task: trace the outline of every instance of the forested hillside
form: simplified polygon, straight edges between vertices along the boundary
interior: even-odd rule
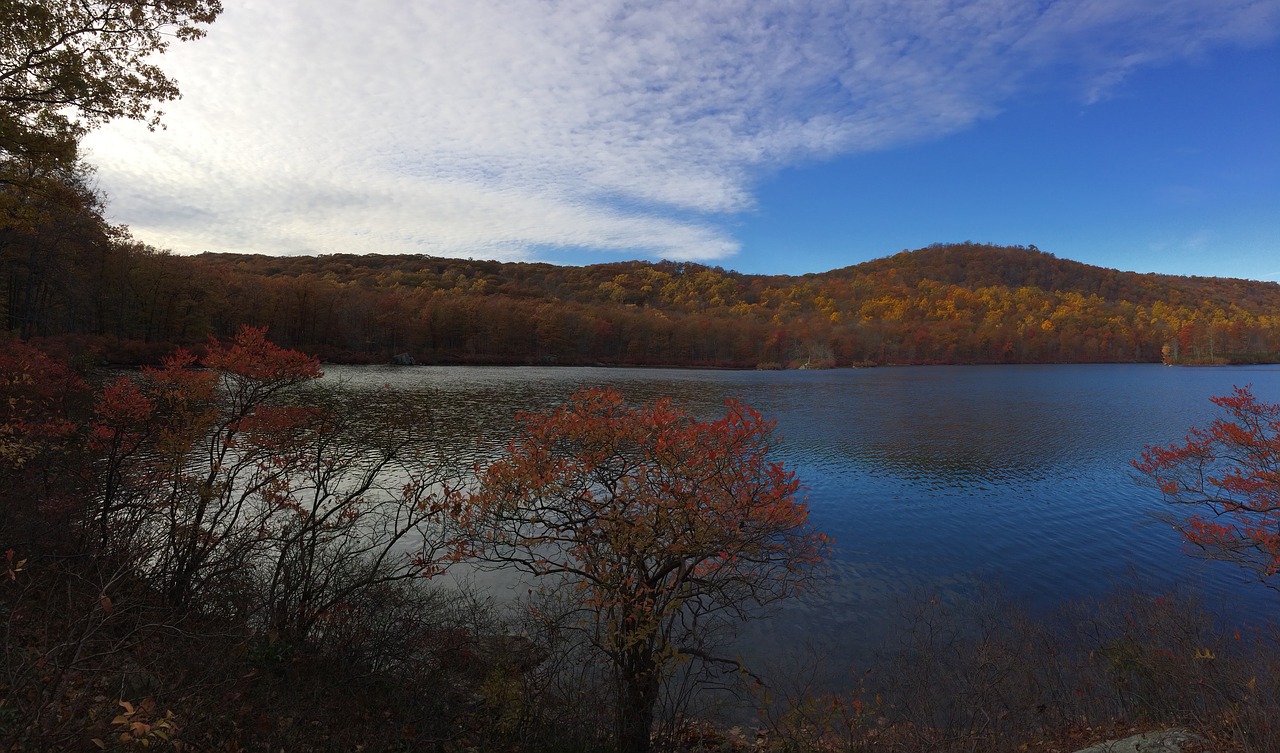
[[[937,245],[841,269],[796,277],[748,275],[692,263],[623,262],[577,267],[409,256],[343,255],[300,257],[219,254],[179,257],[138,244],[101,221],[96,199],[75,174],[30,207],[34,221],[0,229],[0,311],[2,328],[24,338],[62,337],[120,363],[151,360],[171,346],[227,337],[244,324],[267,326],[276,341],[334,361],[381,362],[403,352],[424,363],[625,364],[756,368],[906,363],[1145,362],[1213,363],[1274,361],[1280,358],[1280,284],[1120,272],[1063,260],[1035,249],[971,244]]]
[[[0,329],[22,339],[51,338],[90,358],[122,363],[152,362],[175,346],[228,338],[244,325],[267,326],[274,341],[332,361],[380,362],[403,352],[424,363],[617,364],[757,368],[904,363],[1146,362],[1219,363],[1280,360],[1280,284],[1119,272],[1055,258],[1036,249],[970,244],[939,245],[833,271],[796,277],[748,275],[692,263],[621,262],[578,267],[405,256],[349,255],[303,257],[215,254],[180,257],[134,242],[126,228],[108,225],[90,168],[77,160],[73,142],[61,151],[5,149],[0,168]]]

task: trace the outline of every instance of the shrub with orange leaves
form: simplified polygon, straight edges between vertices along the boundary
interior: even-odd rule
[[[313,385],[321,373],[315,358],[271,344],[264,330],[246,327],[229,343],[210,342],[200,370],[193,355],[181,350],[139,376],[123,378],[101,390],[89,432],[94,496],[85,528],[90,549],[107,560],[129,562],[163,592],[172,607],[233,604],[274,633],[302,642],[365,589],[434,572],[439,565],[432,553],[446,471],[442,458],[423,449],[425,408],[387,392],[349,394]]]
[[[68,367],[28,344],[15,341],[4,341],[0,353],[0,472],[16,473],[26,464],[70,437],[77,427],[67,417],[66,403],[86,386]]]
[[[1147,447],[1134,467],[1154,481],[1168,502],[1200,507],[1208,514],[1198,513],[1172,520],[1188,542],[1211,558],[1233,562],[1251,570],[1272,587],[1280,587],[1272,578],[1280,571],[1280,404],[1259,402],[1249,389],[1237,387],[1231,395],[1211,398],[1227,414],[1205,429],[1193,428],[1184,442],[1164,447]]]
[[[811,528],[795,475],[770,459],[773,425],[747,406],[730,400],[725,417],[703,422],[666,399],[631,408],[614,389],[580,390],[567,404],[548,413],[523,414],[524,430],[482,474],[478,491],[467,498],[459,511],[471,555],[488,562],[514,567],[538,579],[543,589],[571,602],[578,626],[607,659],[616,683],[616,743],[625,751],[646,751],[661,684],[678,665],[690,660],[721,662],[697,647],[712,623],[749,618],[753,609],[792,595],[805,584],[828,551],[829,539]]]

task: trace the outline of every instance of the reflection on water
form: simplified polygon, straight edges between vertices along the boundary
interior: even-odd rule
[[[857,659],[861,647],[878,644],[889,629],[896,600],[907,591],[960,594],[983,582],[999,582],[1009,594],[1040,608],[1106,591],[1130,566],[1159,579],[1197,582],[1213,604],[1270,606],[1275,600],[1236,568],[1190,559],[1171,530],[1151,522],[1151,513],[1164,507],[1155,491],[1137,483],[1129,463],[1148,444],[1167,444],[1214,417],[1208,397],[1227,393],[1236,385],[1252,384],[1259,399],[1280,403],[1280,367],[1179,369],[1150,365],[930,367],[824,371],[754,372],[574,368],[468,367],[328,367],[327,377],[370,388],[389,383],[431,401],[443,434],[467,452],[488,453],[514,431],[517,412],[556,406],[578,388],[609,384],[636,402],[667,395],[706,417],[721,412],[725,398],[738,397],[778,422],[779,456],[805,483],[815,525],[838,539],[830,579],[815,593],[746,632],[748,643],[777,645],[779,637],[814,639],[834,656]]]

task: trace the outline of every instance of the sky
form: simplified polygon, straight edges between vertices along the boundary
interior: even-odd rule
[[[580,264],[635,259],[694,261],[749,273],[794,274],[825,271],[936,243],[968,241],[1035,246],[1060,257],[1125,270],[1280,281],[1280,0],[431,0],[224,0],[225,12],[198,43],[176,43],[157,62],[178,80],[184,99],[165,104],[164,131],[118,120],[87,136],[86,154],[109,201],[108,215],[144,242],[182,254],[207,251],[273,254],[385,253]]]

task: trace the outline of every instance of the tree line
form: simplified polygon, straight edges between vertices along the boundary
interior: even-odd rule
[[[53,338],[89,358],[125,363],[157,362],[172,347],[231,337],[243,326],[266,326],[282,345],[335,361],[384,361],[401,352],[427,363],[602,364],[705,366],[739,368],[908,363],[1168,362],[1207,363],[1274,361],[1280,353],[1280,284],[1126,273],[1060,260],[1037,249],[965,243],[935,246],[829,272],[792,277],[743,274],[699,264],[627,262],[573,267],[400,256],[346,255],[288,258],[210,254],[183,258],[147,246],[106,221],[91,167],[80,158],[80,137],[108,120],[126,118],[160,126],[160,105],[179,96],[177,85],[153,60],[173,42],[199,39],[221,11],[219,0],[91,0],[70,4],[48,0],[10,0],[0,5],[0,329],[23,340]]]
[[[21,338],[58,338],[118,363],[152,362],[175,345],[197,345],[209,337],[229,338],[242,326],[266,326],[280,343],[334,362],[387,362],[403,352],[421,363],[661,365],[746,368],[824,367],[877,364],[1111,362],[1235,363],[1276,361],[1280,351],[1280,284],[1251,281],[1126,273],[1060,260],[1034,249],[967,244],[939,245],[831,272],[796,277],[748,275],[692,263],[635,261],[575,267],[407,256],[343,255],[287,258],[228,254],[174,255],[139,244],[102,221],[99,204],[81,174],[49,198],[41,222],[0,229],[0,325]]]
[[[155,363],[172,348],[232,337],[244,326],[267,327],[279,343],[331,361],[384,362],[401,353],[425,363],[605,364],[772,368],[911,363],[1135,362],[1214,363],[1275,361],[1280,351],[1280,284],[1126,273],[1060,260],[1035,248],[966,243],[934,246],[824,273],[799,276],[748,275],[693,263],[632,261],[576,267],[408,256],[337,255],[286,258],[208,253],[187,258],[149,247],[106,221],[91,167],[79,158],[79,138],[113,117],[159,123],[157,105],[178,96],[176,84],[148,59],[174,40],[198,39],[222,9],[216,0],[99,0],[68,5],[46,0],[0,2],[0,311],[0,331],[23,340],[50,339],[87,358],[119,363]]]

